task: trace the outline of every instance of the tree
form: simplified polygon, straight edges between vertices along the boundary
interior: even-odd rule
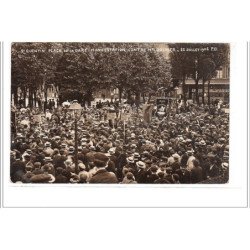
[[[119,53],[114,65],[114,77],[116,74],[116,86],[119,90],[126,91],[128,95],[128,100],[131,93],[135,95],[135,101],[139,106],[140,100],[141,94],[145,102],[145,93],[149,93],[149,101],[151,96],[151,95],[156,93],[159,88],[164,85],[169,85],[171,76],[170,73],[170,65],[166,57],[160,52],[156,51],[156,44],[138,43],[131,43],[129,44],[125,44],[119,45],[126,50]]]
[[[211,80],[212,78],[216,76],[216,66],[214,62],[211,58],[204,58],[201,62],[200,69],[200,73],[202,77],[202,103],[205,104],[205,84],[206,82]],[[208,87],[208,101],[210,105],[210,98],[209,85]]]
[[[17,104],[19,100],[18,99],[18,90],[20,89],[22,93],[22,97],[24,106],[26,105],[27,94],[29,102],[28,105],[32,108],[36,103],[36,99],[39,91],[43,91],[46,98],[47,94],[47,86],[46,82],[51,81],[54,76],[55,66],[57,63],[59,57],[59,53],[49,52],[61,46],[57,43],[12,43],[12,65],[11,69],[12,83],[12,93],[14,96],[14,103]]]
[[[64,53],[57,66],[56,75],[56,79],[57,85],[61,88],[62,84],[65,89],[73,86],[75,88],[85,92],[85,96],[91,96],[94,90],[102,88],[119,88],[119,100],[121,100],[123,92],[132,93],[136,96],[137,103],[139,103],[140,95],[146,92],[155,92],[159,85],[170,81],[170,65],[161,53],[149,50],[152,45],[135,43],[106,43],[84,44],[67,43],[62,45],[66,48],[70,48],[68,53]],[[76,48],[85,52],[83,53],[70,53],[71,50],[75,50]]]
[[[186,105],[186,80],[189,75],[190,75],[191,69],[191,64],[192,66],[191,60],[189,56],[189,53],[185,51],[182,51],[183,45],[182,43],[177,43],[173,44],[169,44],[170,52],[170,56],[169,54],[171,67],[172,78],[176,79],[180,79],[182,82],[182,91],[183,95],[184,105]]]
[[[41,98],[45,99],[45,108],[47,103],[47,91],[50,84],[55,85],[59,92],[60,102],[67,96],[71,98],[76,97],[90,103],[94,91],[100,89],[105,89],[118,88],[120,102],[124,93],[128,93],[128,97],[132,92],[136,97],[136,101],[139,105],[141,94],[144,98],[146,93],[155,93],[159,87],[168,85],[170,81],[170,65],[164,54],[156,50],[157,44],[135,43],[17,43],[12,45],[12,91],[15,103],[18,102],[17,90],[21,89],[25,101],[28,95],[30,108],[36,103],[36,98],[40,92],[42,94]]]
[[[228,44],[210,44],[211,48],[213,48],[213,49],[212,53],[208,51],[204,54],[200,64],[200,73],[202,80],[203,87],[201,88],[203,89],[202,94],[202,99],[203,105],[205,102],[204,98],[205,94],[205,83],[208,82],[208,103],[210,106],[210,90],[209,92],[210,86],[210,80],[216,76],[217,75],[217,71],[221,69],[222,66],[225,66],[229,64],[230,48]]]
[[[227,64],[229,60],[229,45],[221,43],[222,44],[214,43],[195,43],[189,44],[186,43],[182,44],[171,44],[169,48],[173,48],[170,53],[170,58],[172,69],[172,75],[176,77],[182,76],[183,85],[183,89],[185,89],[185,78],[189,77],[193,79],[195,84],[196,94],[196,101],[199,105],[199,81],[202,80],[203,86],[203,93],[202,98],[204,104],[205,83],[211,80],[215,76],[217,71],[222,66]],[[185,97],[185,90],[184,91],[183,90]]]

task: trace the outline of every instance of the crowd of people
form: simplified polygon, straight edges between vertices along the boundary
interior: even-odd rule
[[[143,120],[143,106],[135,108],[129,105],[125,108],[129,114],[124,120],[120,114],[123,107],[117,103],[113,108],[109,103],[100,102],[90,107],[84,107],[78,115],[64,106],[52,107],[44,112],[36,108],[13,108],[10,165],[10,178],[13,183],[103,183],[140,184],[187,184],[201,183],[208,179],[213,183],[213,178],[223,176],[228,180],[229,158],[229,116],[221,106],[215,105],[209,107],[191,104],[184,108],[175,106],[167,110],[167,115],[159,118],[153,108],[151,122]],[[116,116],[108,116],[113,110]],[[76,129],[77,127],[77,143],[75,139]]]

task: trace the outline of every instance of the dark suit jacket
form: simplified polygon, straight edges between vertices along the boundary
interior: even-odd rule
[[[154,173],[152,173],[148,175],[147,178],[147,183],[153,183],[158,179],[158,175]]]
[[[203,172],[201,167],[195,167],[191,170],[190,179],[191,179],[191,183],[197,183],[202,181],[203,179]]]
[[[65,168],[64,161],[68,160],[67,159],[67,157],[65,156],[59,155],[55,155],[53,158],[53,163],[55,167],[60,167]]]
[[[219,168],[215,165],[211,166],[210,168],[210,165],[207,171],[207,176],[211,177],[215,177],[219,175]]]
[[[22,178],[26,171],[25,170],[25,163],[23,161],[19,160],[18,160],[14,162],[13,163],[11,166],[10,170],[11,178],[12,182],[22,181]]]
[[[167,179],[163,178],[160,178],[156,180],[153,182],[156,184],[169,184],[170,183]]]
[[[61,174],[57,175],[56,175],[55,179],[55,183],[68,183],[69,181],[67,177]]]
[[[90,183],[118,183],[118,181],[116,175],[113,173],[109,172],[105,169],[101,169],[97,171],[92,177],[89,182]]]
[[[148,174],[146,170],[142,169],[140,169],[137,174],[136,177],[137,182],[140,183],[147,183],[148,181]]]

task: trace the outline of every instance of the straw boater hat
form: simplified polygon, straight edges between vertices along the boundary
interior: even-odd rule
[[[136,152],[134,154],[134,158],[136,158],[136,159],[140,158],[140,154]]]
[[[73,153],[75,150],[73,146],[70,146],[68,150],[70,153]]]
[[[194,153],[194,152],[193,148],[189,147],[191,148],[188,148],[187,153]]]
[[[111,155],[115,154],[116,148],[114,146],[112,149],[111,147],[108,151],[109,154]]]
[[[51,143],[50,142],[46,142],[45,145],[45,147],[50,147],[51,145]]]
[[[52,158],[50,157],[46,157],[44,158],[45,162],[52,162]]]
[[[224,161],[221,165],[223,169],[227,169],[229,166],[229,164],[225,162]]]
[[[134,158],[132,157],[128,157],[127,160],[128,163],[134,163]]]
[[[201,146],[205,146],[206,144],[207,143],[203,140],[201,140],[200,143]]]
[[[145,163],[141,161],[138,161],[136,164],[137,167],[143,169],[146,167]]]
[[[176,153],[171,156],[175,159],[179,159],[181,157]]]
[[[31,149],[27,149],[26,152],[27,154],[31,154],[32,152],[32,150]]]

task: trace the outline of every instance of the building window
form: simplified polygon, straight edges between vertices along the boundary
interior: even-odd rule
[[[219,79],[223,78],[223,76],[222,72],[223,74],[222,70],[218,70],[217,73],[216,78]]]

